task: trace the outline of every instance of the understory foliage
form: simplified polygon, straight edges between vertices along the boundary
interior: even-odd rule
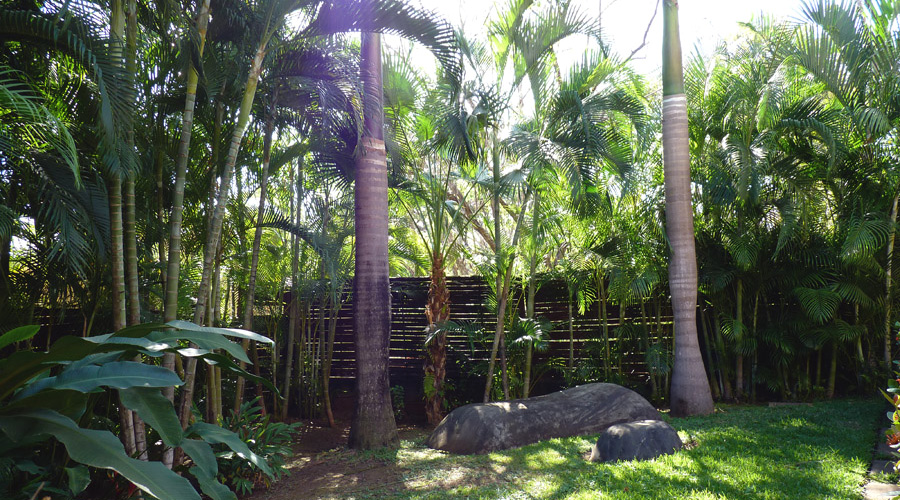
[[[258,400],[254,399],[243,403],[238,411],[231,410],[222,423],[222,427],[236,433],[253,453],[265,461],[272,473],[268,474],[243,459],[233,450],[225,446],[217,446],[216,457],[218,465],[219,477],[236,492],[242,495],[247,495],[260,485],[267,487],[287,474],[286,460],[292,456],[291,444],[303,423],[297,422],[290,424],[279,422],[272,422],[270,416],[262,415]]]
[[[78,496],[93,480],[87,467],[112,470],[148,494],[158,498],[201,498],[193,483],[146,456],[131,458],[112,431],[122,432],[109,417],[116,407],[124,407],[135,412],[148,425],[142,431],[144,440],[161,440],[165,447],[180,447],[190,458],[190,465],[185,468],[204,494],[215,499],[234,499],[234,494],[219,481],[212,445],[222,445],[232,450],[232,464],[244,462],[272,478],[273,472],[264,459],[248,448],[245,437],[213,424],[197,422],[183,430],[172,403],[161,394],[160,389],[183,384],[178,375],[151,362],[169,351],[179,351],[182,355],[199,358],[241,376],[254,377],[234,364],[232,358],[248,360],[240,345],[228,340],[226,336],[268,340],[250,332],[200,327],[186,322],[176,322],[172,325],[146,324],[127,328],[112,334],[86,337],[66,336],[57,341],[46,351],[20,350],[0,360],[0,441],[3,488],[10,498],[35,498],[41,490]],[[31,340],[40,327],[34,326],[15,329],[0,337],[0,348]],[[179,343],[186,340],[196,341],[197,348],[183,349]],[[216,353],[220,348],[229,355]]]

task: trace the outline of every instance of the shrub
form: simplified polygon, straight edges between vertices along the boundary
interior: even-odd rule
[[[293,454],[290,446],[294,434],[299,433],[300,422],[289,424],[278,422],[271,422],[268,415],[262,415],[258,397],[250,401],[243,403],[238,412],[231,410],[223,420],[222,426],[236,434],[247,445],[250,450],[263,460],[272,473],[266,474],[247,460],[240,460],[240,456],[233,450],[220,447],[216,454],[220,479],[242,495],[250,494],[254,488],[261,485],[268,488],[273,480],[277,480],[287,473],[286,460]]]
[[[162,395],[161,388],[182,385],[175,372],[153,364],[133,361],[137,355],[152,361],[167,352],[177,352],[184,356],[201,358],[237,375],[258,379],[235,365],[230,356],[214,353],[217,348],[242,361],[249,361],[240,345],[229,340],[225,336],[249,338],[264,342],[272,341],[251,332],[201,327],[187,322],[175,321],[168,324],[136,325],[111,334],[89,337],[65,336],[44,352],[20,350],[0,360],[0,480],[5,498],[30,497],[39,489],[66,497],[83,492],[89,481],[88,468],[110,469],[153,497],[200,500],[200,496],[190,481],[168,469],[160,462],[138,460],[128,456],[122,444],[105,423],[97,430],[98,419],[91,412],[98,399],[116,400],[136,412],[168,447],[181,447],[191,460],[188,471],[196,480],[203,493],[215,500],[235,498],[234,493],[217,480],[217,469],[211,443],[227,446],[234,452],[252,461],[266,473],[272,476],[272,471],[236,434],[211,424],[198,422],[183,431],[171,402]],[[15,329],[0,336],[0,348],[32,338],[40,327],[30,326]],[[191,341],[196,348],[183,349],[181,344]]]

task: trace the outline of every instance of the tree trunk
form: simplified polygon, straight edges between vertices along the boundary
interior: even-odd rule
[[[252,106],[266,51],[267,40],[263,40],[258,47],[251,64],[237,122],[233,132],[225,165],[216,206],[211,222],[205,248],[201,277],[197,294],[197,302],[194,313],[194,323],[202,324],[205,319],[206,306],[213,268],[213,262],[221,235],[225,209],[228,201],[231,181],[235,167],[238,152],[249,121]],[[179,414],[183,428],[187,428],[191,415],[197,359],[191,357],[185,365],[185,377]]]
[[[137,239],[135,220],[135,184],[133,179],[127,179],[124,183],[124,212],[125,216],[124,227],[125,273],[127,288],[127,308],[128,324],[133,325],[140,324],[140,301],[138,271]]]
[[[112,272],[113,330],[118,331],[126,327],[126,301],[124,264],[122,204],[121,178],[117,175],[113,175],[109,183],[110,233],[112,241],[110,249],[110,256]]]
[[[744,332],[743,323],[743,283],[742,279],[738,279],[736,285],[736,311],[733,332],[737,349],[735,369],[735,396],[738,400],[743,396],[744,382],[743,336]]]
[[[892,270],[893,252],[895,241],[895,226],[897,222],[898,212],[898,201],[900,201],[900,186],[897,191],[894,197],[890,214],[891,230],[886,249],[885,280],[884,319],[884,359],[885,367],[890,371],[892,367],[892,356],[891,312],[892,298]]]
[[[483,403],[490,402],[490,394],[493,382],[493,376],[496,358],[498,353],[500,338],[504,333],[503,321],[505,310],[505,297],[501,299],[501,291],[504,283],[502,271],[503,267],[501,252],[503,247],[502,242],[500,203],[500,159],[496,136],[492,150],[493,188],[492,201],[492,213],[494,220],[494,257],[496,269],[495,290],[498,300],[497,319],[490,357],[488,363],[488,371],[486,379],[486,385],[483,397]]]
[[[177,151],[175,170],[175,183],[172,195],[172,208],[169,221],[170,231],[166,276],[164,318],[166,322],[176,319],[177,313],[181,251],[181,235],[183,216],[183,207],[187,165],[193,124],[193,119],[199,76],[195,68],[192,66],[188,68],[185,102],[180,140]],[[199,56],[203,53],[209,17],[210,0],[201,0],[197,21]],[[164,365],[174,370],[174,354],[165,354]]]
[[[112,303],[113,327],[116,332],[126,327],[127,321],[125,265],[125,244],[127,228],[123,224],[123,207],[122,178],[120,172],[110,172],[108,183],[108,192],[110,216],[110,235],[111,239],[110,254],[112,277]],[[125,7],[122,0],[116,0],[111,3],[110,32],[114,53],[121,55],[127,44],[126,31],[126,17]],[[121,428],[121,438],[127,454],[133,457],[137,455],[137,442],[134,424],[134,413],[119,401],[118,410]],[[51,335],[48,332],[48,349]],[[129,137],[126,129],[126,144]],[[126,127],[131,125],[129,119]],[[125,175],[132,175],[130,171]]]
[[[193,119],[199,75],[194,66],[189,66],[187,74],[185,103],[184,107],[180,140],[177,151],[175,170],[175,182],[172,194],[172,207],[169,223],[170,229],[167,261],[164,306],[164,321],[169,322],[177,318],[181,252],[181,237],[186,175],[190,142],[192,133]],[[210,0],[201,0],[197,20],[198,55],[202,56],[209,19]],[[174,371],[176,363],[175,354],[165,353],[163,359],[163,366]],[[168,468],[172,468],[174,460],[173,449],[165,449],[163,458],[163,462]],[[174,403],[174,388],[163,388],[163,394]]]
[[[128,303],[129,314],[128,321],[129,325],[136,325],[141,322],[140,313],[140,299],[138,273],[137,241],[135,217],[135,193],[134,174],[125,183],[125,228],[126,275],[129,290]],[[137,32],[138,28],[136,0],[126,0],[126,21],[126,70],[128,74],[134,81],[137,77],[136,53],[137,49]],[[132,417],[134,429],[136,454],[138,459],[145,461],[149,459],[146,436],[146,425],[136,412],[132,412]],[[133,116],[129,115],[129,120],[127,127],[126,143],[131,151],[134,147],[134,131]],[[136,361],[142,361],[140,356],[136,356]]]
[[[509,400],[509,390],[506,366],[505,335],[505,318],[512,275],[515,253],[511,252],[507,257],[506,269],[498,268],[498,301],[497,322],[491,355],[489,362],[484,395],[484,402],[489,402],[492,385],[495,362],[499,350],[501,357],[502,379],[504,398]],[[519,237],[521,225],[524,218],[525,210],[521,210],[517,218],[512,239],[510,243],[510,248],[515,248]],[[497,249],[502,249],[500,242],[500,225],[498,216],[495,221]],[[531,192],[527,191],[522,206],[527,205]],[[494,159],[499,166],[499,155]],[[499,179],[498,175],[495,170],[495,178]]]
[[[671,411],[673,416],[708,414],[714,409],[708,381],[699,347],[696,320],[697,294],[697,271],[690,183],[690,167],[687,114],[678,26],[678,9],[676,0],[664,0],[663,83],[663,142],[666,209],[666,223],[672,257],[668,268],[674,315],[675,354],[671,387]]]
[[[391,403],[389,380],[390,304],[391,300],[389,279],[388,248],[389,222],[387,168],[383,129],[383,95],[380,34],[374,33],[362,33],[360,72],[364,90],[364,132],[358,149],[355,188],[355,249],[354,334],[356,346],[357,374],[357,387],[356,402],[350,429],[349,444],[352,448],[365,449],[398,445],[398,436]]]
[[[251,259],[247,291],[245,295],[245,305],[242,325],[244,329],[253,330],[253,314],[259,257],[263,228],[261,224],[265,214],[268,191],[268,182],[275,109],[277,104],[278,91],[276,86],[265,124],[263,162],[259,180],[260,188],[260,198],[257,213],[256,224],[251,251]],[[244,379],[239,378],[235,395],[236,401],[234,407],[238,408],[243,401]],[[245,339],[242,343],[245,350],[251,348],[256,349],[255,343]],[[265,405],[264,400],[260,399],[259,403],[265,414]],[[246,364],[242,362],[240,367],[244,368]]]
[[[709,380],[713,398],[718,400],[721,396],[721,387],[715,382],[717,381],[716,374],[721,374],[721,370],[717,370],[718,363],[714,362],[713,354],[709,332],[708,323],[706,319],[705,309],[701,307],[700,312],[701,335],[703,336],[707,362],[709,367]]]
[[[289,308],[289,322],[286,343],[286,359],[282,389],[284,400],[281,413],[281,420],[285,421],[289,412],[291,383],[291,376],[293,368],[294,345],[299,313],[299,288],[298,284],[299,276],[299,238],[292,233],[291,238],[291,300]],[[296,186],[296,192],[291,195],[290,199],[291,217],[299,227],[301,221],[299,205],[300,186],[302,186],[302,175],[298,172],[298,181],[294,184],[294,172],[292,168],[291,173],[291,187]],[[300,163],[298,162],[298,171],[300,170]]]
[[[532,226],[532,253],[530,257],[529,270],[529,279],[527,291],[526,312],[526,318],[534,320],[534,305],[536,290],[535,280],[538,249],[538,241],[537,234],[539,218],[540,202],[540,192],[535,190],[533,203]],[[523,398],[528,398],[530,393],[531,373],[534,342],[529,340],[526,344],[525,363],[523,379]]]
[[[598,308],[599,320],[603,334],[605,353],[604,366],[605,378],[609,382],[611,371],[611,344],[609,334],[609,325],[607,308],[608,298],[606,290],[605,277],[599,269],[597,275],[599,294],[599,306]]]
[[[444,383],[446,376],[447,339],[445,330],[436,334],[432,333],[449,319],[450,313],[449,308],[450,302],[445,273],[443,255],[435,250],[432,255],[432,265],[430,282],[425,313],[429,325],[427,330],[430,340],[428,344],[424,370],[425,374],[425,383],[431,385],[425,389],[425,409],[427,421],[430,425],[437,425],[443,419],[444,399]]]
[[[322,375],[323,389],[323,397],[325,405],[326,415],[330,427],[336,427],[331,401],[330,392],[330,378],[333,359],[334,346],[337,326],[337,322],[341,306],[340,294],[336,297],[332,297],[331,309],[328,320],[328,336],[326,342],[323,363]]]
[[[209,317],[207,321],[209,326],[219,326],[221,323],[221,310],[222,288],[221,277],[222,279],[222,266],[224,258],[223,254],[224,250],[224,244],[220,239],[220,243],[215,262],[215,267],[213,275],[213,280],[211,296],[211,304],[208,308],[208,313]]]

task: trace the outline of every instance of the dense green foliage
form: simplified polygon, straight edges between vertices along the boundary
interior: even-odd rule
[[[472,325],[484,364],[484,399],[527,396],[541,376],[553,372],[565,383],[605,380],[648,386],[654,400],[668,405],[674,340],[670,321],[669,256],[661,142],[662,84],[634,72],[629,61],[608,50],[598,21],[568,0],[514,0],[497,7],[480,33],[463,33],[400,0],[222,0],[210,11],[210,2],[0,0],[0,332],[13,331],[5,362],[96,338],[95,333],[188,319],[210,327],[235,325],[267,335],[279,348],[245,337],[244,350],[191,333],[168,345],[160,363],[148,347],[132,346],[142,359],[104,359],[137,370],[179,372],[182,386],[170,378],[160,392],[176,409],[181,431],[217,422],[255,393],[270,418],[326,416],[333,421],[330,386],[336,324],[355,272],[354,184],[365,115],[358,41],[347,32],[374,31],[401,35],[427,47],[439,62],[433,72],[419,68],[406,45],[385,49],[383,81],[389,184],[390,271],[393,276],[431,276],[426,331],[422,339],[428,419],[435,421],[448,409],[453,380],[446,380],[446,337],[455,304],[446,287],[446,275],[480,275],[494,290],[486,305],[497,326]],[[709,385],[717,400],[813,399],[880,388],[894,358],[890,327],[898,315],[894,248],[900,190],[900,9],[892,0],[808,0],[797,20],[754,19],[712,54],[694,55],[684,65],[692,203],[699,274],[698,332]],[[552,277],[566,280],[572,310],[597,314],[597,334],[565,360],[534,363],[552,328],[534,310],[535,292]],[[142,442],[142,416],[108,402],[108,422],[85,427],[118,430],[128,455],[152,455],[168,467],[184,467],[183,454]],[[257,376],[246,387],[227,363],[197,363],[196,349],[229,353]],[[583,41],[584,53],[569,63],[558,52],[561,41]],[[23,377],[0,393],[0,414],[13,408],[10,397],[31,379]],[[81,486],[83,469],[72,469],[68,485]],[[13,329],[40,322],[40,333]],[[612,329],[609,306],[622,312]],[[625,369],[637,357],[645,369]]]
[[[201,358],[243,376],[253,377],[234,365],[229,357],[213,352],[219,348],[238,359],[248,359],[239,345],[228,340],[226,336],[268,340],[250,332],[199,327],[185,322],[171,325],[147,324],[127,328],[113,334],[87,337],[65,336],[44,352],[22,350],[0,360],[0,462],[3,468],[3,489],[9,498],[33,498],[39,490],[60,491],[56,481],[68,476],[67,486],[72,495],[81,493],[91,480],[84,465],[67,466],[69,461],[97,468],[115,471],[142,490],[158,498],[200,498],[193,485],[158,462],[130,457],[118,439],[98,422],[112,422],[105,413],[113,405],[130,408],[145,421],[166,446],[182,448],[191,459],[190,473],[197,481],[204,494],[216,499],[234,499],[233,493],[219,482],[211,444],[222,444],[232,450],[236,464],[246,461],[269,476],[273,474],[266,461],[250,450],[237,434],[202,421],[182,430],[172,403],[161,394],[160,388],[182,385],[181,379],[172,371],[153,364],[134,362],[135,356],[158,358],[168,351],[177,351],[184,356]],[[38,331],[38,327],[23,327],[0,336],[0,345],[29,340]],[[197,341],[199,349],[182,349],[179,343],[189,339]],[[58,453],[58,445],[65,447],[65,453]]]
[[[292,454],[290,446],[295,434],[303,424],[299,422],[288,424],[280,422],[272,422],[270,416],[262,415],[257,400],[244,402],[238,412],[231,410],[222,423],[222,427],[232,431],[246,444],[250,450],[263,460],[271,471],[270,475],[265,474],[262,470],[238,456],[235,451],[224,446],[220,446],[221,450],[216,453],[219,474],[225,484],[230,485],[238,494],[246,495],[259,485],[270,486],[272,482],[281,478],[286,472],[286,461]]]

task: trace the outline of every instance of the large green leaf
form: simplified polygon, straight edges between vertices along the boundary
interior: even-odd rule
[[[213,444],[224,444],[234,451],[238,456],[249,461],[270,477],[273,477],[273,473],[264,459],[251,451],[245,442],[241,440],[239,436],[233,432],[218,426],[202,422],[198,422],[187,429],[186,433],[190,435],[192,433],[197,435],[207,442]]]
[[[71,458],[76,461],[92,467],[114,470],[149,494],[161,499],[173,499],[184,500],[200,498],[187,479],[179,476],[167,468],[160,462],[148,462],[132,459],[126,455],[123,445],[114,435],[107,431],[83,429],[70,419],[50,410],[31,410],[14,414],[0,416],[0,430],[11,440],[17,443],[30,436],[40,435],[53,436],[65,446]]]
[[[175,320],[166,324],[179,330],[195,332],[213,333],[226,336],[235,337],[243,339],[253,340],[261,343],[273,345],[274,341],[266,337],[247,330],[226,328],[205,327],[199,326],[193,323],[181,320]]]
[[[19,411],[36,408],[53,410],[74,420],[78,420],[84,413],[86,409],[88,397],[85,393],[73,390],[57,390],[53,391],[46,391],[34,394],[30,396],[21,398],[0,407],[0,414],[14,413]]]
[[[86,489],[90,482],[90,473],[88,468],[84,466],[71,467],[73,468],[67,467],[65,470],[68,477],[68,485],[70,490],[76,495],[77,495]]]
[[[111,387],[121,389],[126,389],[132,387],[165,387],[182,385],[182,381],[175,373],[168,369],[157,366],[130,361],[117,361],[99,365],[83,366],[65,370],[57,376],[46,378],[30,384],[17,395],[16,399],[25,397],[47,389],[69,389],[84,392],[92,391],[100,387]]]
[[[33,337],[39,331],[40,327],[39,325],[28,325],[26,326],[18,327],[3,334],[0,338],[0,349],[1,349],[13,343],[22,341]]]
[[[157,431],[165,444],[170,447],[179,446],[183,440],[183,433],[182,428],[171,401],[164,397],[157,388],[139,387],[133,387],[119,390],[120,398],[123,405],[136,412],[152,428]]]
[[[81,337],[67,336],[59,340],[51,347],[51,351],[42,353],[30,351],[19,351],[0,361],[0,401],[5,398],[39,374],[50,369],[53,365],[65,361],[75,361],[91,354],[99,348],[96,344],[85,342]]]
[[[149,335],[146,337],[121,337],[110,334],[96,336],[86,337],[85,340],[108,346],[113,345],[123,346],[122,349],[126,349],[129,347],[140,349],[149,354],[152,354],[177,347],[177,344],[160,342],[161,341],[150,340]]]
[[[173,343],[177,340],[186,340],[192,342],[203,349],[211,351],[217,349],[222,349],[235,358],[246,363],[251,363],[241,345],[233,342],[221,335],[205,332],[184,330],[178,331],[171,331],[160,331],[151,333],[146,339],[163,343]]]
[[[184,451],[192,460],[195,464],[189,470],[198,480],[203,492],[215,500],[232,500],[236,499],[236,495],[226,486],[218,481],[217,477],[218,473],[218,465],[215,456],[211,447],[207,442],[201,440],[187,439],[181,443],[181,447]]]

